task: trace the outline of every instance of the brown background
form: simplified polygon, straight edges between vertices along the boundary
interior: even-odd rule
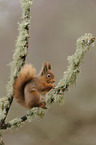
[[[81,72],[78,77],[76,87],[72,87],[65,95],[64,105],[60,106],[59,104],[54,104],[48,111],[44,118],[45,119],[36,119],[30,123],[26,123],[21,129],[4,132],[3,137],[6,145],[30,145],[34,144],[47,145],[96,145],[96,45],[95,47],[90,49],[90,50],[84,58],[84,62],[81,66]],[[67,65],[67,56],[74,54],[75,50],[76,41],[79,37],[87,32],[92,33],[96,38],[96,1],[94,0],[34,0],[31,10],[31,15],[30,42],[29,53],[26,62],[31,63],[37,68],[37,74],[42,66],[43,61],[50,61],[53,67],[52,67],[56,77],[56,84],[61,79],[64,71],[66,71]],[[21,20],[21,6],[18,0],[0,0],[0,94],[1,98],[6,95],[5,87],[10,73],[10,69],[8,65],[11,61],[15,46],[15,41],[18,35],[17,26],[17,22]],[[14,102],[9,113],[8,120],[9,120],[17,116],[20,116],[25,113],[26,110],[14,101]]]

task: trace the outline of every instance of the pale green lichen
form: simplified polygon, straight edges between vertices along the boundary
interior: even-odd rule
[[[45,114],[45,110],[39,107],[35,107],[31,109],[31,110],[26,113],[28,114],[27,117],[29,122],[38,117],[43,118]]]
[[[28,44],[29,34],[30,16],[30,8],[32,4],[32,0],[21,0],[21,1],[23,12],[22,16],[23,20],[19,25],[19,35],[16,42],[16,47],[15,52],[13,56],[13,60],[10,65],[11,66],[11,70],[10,81],[8,82],[7,89],[7,97],[5,98],[1,98],[0,101],[0,120],[5,119],[8,112],[8,108],[10,108],[11,102],[12,101],[11,99],[13,96],[13,86],[14,80],[17,76],[22,66],[25,62],[25,58],[28,52]],[[47,106],[53,102],[57,102],[62,103],[62,102],[64,98],[64,92],[69,90],[68,89],[68,88],[76,83],[77,76],[80,71],[80,64],[82,61],[86,52],[88,51],[90,46],[94,41],[93,35],[89,33],[82,36],[77,40],[76,47],[76,51],[74,55],[68,57],[68,61],[69,65],[67,70],[64,74],[63,78],[62,78],[54,89],[48,94],[47,101]],[[25,120],[32,121],[34,118],[39,117],[43,117],[46,111],[45,109],[40,108],[36,107],[35,109],[35,107],[28,111],[26,117],[25,115]],[[23,122],[24,122],[23,117],[19,118],[16,118],[9,122],[8,127],[9,128],[18,127],[22,126]]]
[[[59,82],[54,90],[48,94],[49,98],[48,97],[47,103],[50,104],[52,99],[53,100],[55,101],[53,102],[62,102],[62,101],[64,97],[64,93],[67,89],[68,92],[68,88],[73,85],[77,83],[76,82],[77,76],[80,71],[80,65],[83,59],[86,52],[88,51],[91,44],[94,43],[95,39],[96,38],[93,38],[92,34],[88,33],[88,35],[86,32],[86,34],[82,36],[77,40],[76,47],[76,51],[74,55],[68,57],[68,61],[69,65],[67,70],[68,71],[64,72],[64,76],[63,77]]]
[[[58,83],[57,87],[64,86],[65,84],[69,84],[69,81],[71,86],[71,84],[73,85],[75,83],[76,79],[77,76],[80,71],[80,70],[79,66],[82,61],[82,58],[83,60],[85,54],[89,49],[89,47],[92,42],[90,44],[91,39],[93,38],[92,34],[88,33],[90,34],[86,34],[82,36],[77,40],[76,47],[76,51],[74,55],[68,57],[68,60],[69,66],[66,72],[65,74],[64,72],[64,76],[62,80]]]
[[[28,121],[30,122],[36,118],[41,117],[39,118],[43,118],[45,114],[45,110],[41,108],[37,107],[32,108],[31,110],[27,111],[27,115],[26,116]],[[16,116],[16,118],[9,122],[9,126],[8,129],[14,128],[18,128],[22,126],[24,123],[23,124],[24,120],[21,118],[17,118]]]
[[[4,117],[5,119],[6,113],[6,108],[10,106],[8,106],[9,104],[9,102],[7,97],[3,97],[5,98],[0,98],[0,119],[1,121]]]
[[[8,112],[8,108],[10,108],[12,102],[13,94],[13,88],[14,80],[17,76],[22,66],[25,62],[25,58],[27,55],[28,51],[28,47],[29,33],[30,17],[30,8],[32,4],[32,0],[21,0],[22,10],[22,20],[20,24],[19,22],[18,28],[19,34],[16,41],[16,47],[15,51],[13,55],[13,60],[10,64],[11,71],[10,76],[10,80],[7,85],[7,97],[0,99],[1,103],[0,101],[0,120],[2,119],[3,121],[6,117]]]
[[[30,16],[30,8],[32,4],[32,0],[21,0],[22,8],[23,8],[23,12],[22,16],[23,20],[21,23],[19,23],[18,29],[19,33],[16,43],[16,47],[15,51],[13,55],[13,60],[10,65],[11,67],[11,71],[10,80],[7,86],[7,88],[8,96],[13,95],[13,88],[14,78],[18,75],[18,71],[19,72],[21,67],[24,63],[24,60],[20,57],[26,57],[28,52],[28,46],[29,32]]]
[[[8,129],[14,128],[18,128],[22,126],[22,124],[23,124],[21,119],[17,118],[16,118],[9,122],[10,124],[10,128]]]
[[[22,22],[18,24],[18,28],[19,34],[17,38],[16,44],[16,48],[14,53],[13,56],[13,60],[10,64],[11,69],[10,80],[8,83],[7,88],[8,96],[12,96],[13,94],[13,87],[14,79],[18,74],[20,70],[22,65],[25,63],[24,59],[21,58],[28,56],[27,55],[28,51],[28,47],[29,33],[30,17],[30,8],[32,4],[32,0],[21,0],[22,8],[23,12],[22,13],[22,18],[23,18]]]
[[[51,91],[48,95],[47,100],[47,106],[53,102],[57,102],[62,103],[62,102],[64,98],[64,93],[70,86],[75,84],[76,83],[76,79],[78,74],[80,71],[80,62],[81,64],[83,57],[84,59],[85,51],[86,53],[89,49],[90,44],[94,42],[93,37],[90,33],[88,34],[87,34],[81,37],[77,40],[77,45],[75,46],[77,46],[75,54],[69,57],[68,58],[69,65],[67,71],[65,72],[64,73],[63,79],[61,80],[60,81],[56,87],[56,88]],[[28,111],[26,116],[23,117],[27,118],[25,120],[31,121],[37,117],[43,117],[46,111],[47,110],[45,110],[41,108],[36,107],[35,109],[35,107],[33,108],[32,109]],[[13,120],[9,122],[9,128],[16,127],[20,127],[24,121],[22,118],[17,118],[13,119]],[[3,110],[6,107],[7,101],[4,105]]]

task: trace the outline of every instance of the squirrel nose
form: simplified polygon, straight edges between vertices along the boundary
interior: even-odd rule
[[[53,82],[55,82],[55,79],[53,79]]]

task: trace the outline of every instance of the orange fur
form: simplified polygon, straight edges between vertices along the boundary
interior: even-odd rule
[[[35,68],[30,64],[25,64],[22,68],[18,75],[18,76],[15,81],[14,86],[13,95],[14,93],[14,98],[16,98],[18,102],[24,106],[25,106],[24,92],[24,88],[27,82],[31,80],[34,76],[36,72]]]
[[[31,109],[33,107],[41,107],[45,109],[46,109],[45,94],[49,91],[54,87],[56,86],[52,83],[54,83],[55,79],[53,72],[51,70],[51,64],[47,63],[44,63],[41,71],[39,74],[40,75],[34,76],[36,72],[35,68],[30,64],[26,64],[22,67],[20,72],[19,72],[18,76],[15,81],[14,84],[13,89],[14,99],[15,97],[17,101],[22,105],[28,109]],[[43,100],[41,99],[43,98]],[[43,94],[43,97],[42,96]]]

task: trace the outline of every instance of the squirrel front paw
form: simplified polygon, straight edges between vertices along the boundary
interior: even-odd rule
[[[57,86],[54,84],[52,84],[52,87],[55,88]]]
[[[39,103],[38,107],[40,107],[44,109],[47,109],[46,104],[45,102],[41,102],[43,103]]]

